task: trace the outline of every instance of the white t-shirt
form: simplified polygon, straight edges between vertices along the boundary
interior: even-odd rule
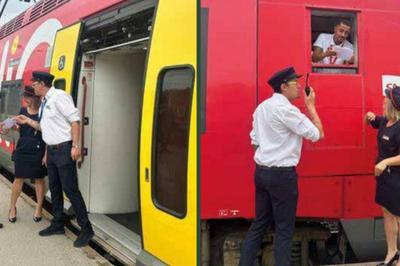
[[[253,115],[253,127],[250,133],[251,143],[258,146],[254,156],[254,160],[258,165],[267,166],[286,167],[297,166],[300,158],[302,143],[302,138],[308,139],[314,142],[320,139],[320,134],[317,128],[296,106],[292,105],[286,97],[278,93],[274,93],[272,97],[261,103],[256,109]]]
[[[321,33],[318,37],[316,41],[314,42],[313,46],[321,47],[324,53],[329,47],[339,46],[348,48],[354,51],[353,45],[348,41],[346,40],[341,44],[340,45],[336,45],[333,39],[333,34]],[[344,60],[335,56],[330,56],[326,57],[321,61],[318,63],[329,64],[343,64]]]

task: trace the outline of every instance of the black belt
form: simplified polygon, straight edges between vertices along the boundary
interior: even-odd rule
[[[294,166],[287,167],[283,167],[271,166],[272,167],[260,165],[256,164],[256,167],[261,169],[270,170],[275,170],[279,171],[277,170],[286,171],[295,171],[296,169],[296,167]]]
[[[53,145],[47,145],[48,148],[56,150],[60,149],[64,146],[67,146],[72,144],[72,141],[68,141],[66,142],[65,142]]]

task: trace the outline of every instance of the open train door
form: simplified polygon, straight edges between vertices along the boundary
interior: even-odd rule
[[[79,42],[78,43],[81,30],[81,22],[78,22],[57,31],[54,43],[50,72],[55,76],[55,86],[60,89],[64,89],[68,93],[72,93],[72,88],[74,75],[75,71],[77,51]]]
[[[58,30],[55,37],[52,56],[51,62],[50,73],[54,75],[54,85],[56,88],[64,90],[71,95],[73,86],[76,63],[77,52],[79,43],[79,38],[81,30],[82,22],[77,22],[77,23],[67,26]],[[69,213],[71,206],[69,199],[64,195],[64,209]],[[50,199],[50,191],[45,195]]]
[[[152,255],[168,265],[197,265],[197,152],[196,71],[196,0],[171,0],[169,1],[159,1],[154,20],[145,80],[140,139],[140,197],[143,251],[136,260],[138,265],[151,265]]]

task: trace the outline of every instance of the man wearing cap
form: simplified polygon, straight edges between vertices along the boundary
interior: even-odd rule
[[[298,194],[296,166],[299,162],[303,137],[314,142],[324,137],[323,128],[315,107],[315,93],[311,87],[309,96],[304,93],[305,104],[310,118],[301,113],[299,109],[290,102],[300,97],[300,87],[298,80],[301,76],[296,73],[293,67],[288,67],[274,74],[268,81],[269,85],[273,88],[274,94],[268,99],[262,102],[256,109],[253,115],[253,128],[250,134],[251,142],[255,148],[254,160],[256,164],[255,177],[256,196],[255,209],[255,218],[242,244],[240,266],[253,266],[259,249],[266,231],[274,221],[275,225],[275,262],[277,266],[290,266],[291,244],[294,232]]]
[[[87,214],[87,209],[78,187],[77,177],[76,160],[81,156],[79,147],[80,135],[80,117],[78,109],[75,107],[71,96],[62,90],[56,89],[52,86],[54,76],[46,72],[35,71],[32,75],[32,85],[37,95],[42,97],[42,102],[39,112],[39,123],[24,116],[17,117],[19,123],[28,124],[38,130],[42,131],[43,139],[47,145],[47,166],[49,178],[49,186],[51,194],[53,214],[53,219],[49,227],[39,232],[39,236],[47,236],[65,233],[63,215],[63,190],[69,199],[75,212],[78,223],[81,228],[80,234],[74,242],[74,247],[82,247],[88,244],[94,233]]]

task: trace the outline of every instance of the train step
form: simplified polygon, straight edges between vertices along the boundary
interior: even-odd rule
[[[363,262],[361,263],[355,263],[345,264],[333,265],[329,265],[330,266],[375,266],[381,262]],[[329,266],[327,265],[325,265],[325,266]]]

